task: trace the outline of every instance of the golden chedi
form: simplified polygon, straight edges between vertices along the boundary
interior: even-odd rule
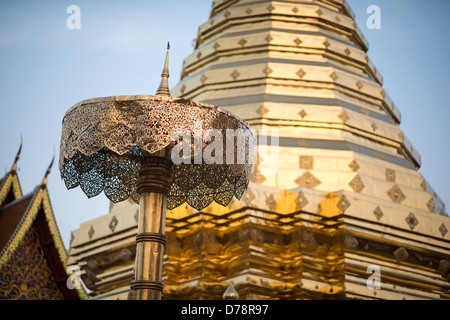
[[[253,171],[250,186],[240,201],[234,200],[226,208],[213,204],[200,212],[186,205],[167,212],[167,244],[164,262],[164,299],[222,299],[231,282],[240,299],[450,299],[450,221],[442,201],[418,170],[421,164],[420,156],[400,128],[401,114],[382,85],[383,79],[367,55],[368,44],[355,22],[354,15],[344,0],[275,1],[215,0],[209,20],[200,26],[194,52],[185,59],[181,80],[171,91],[172,95],[223,107],[248,122],[259,135],[259,161]],[[109,214],[83,224],[72,233],[69,263],[81,266],[83,279],[95,299],[126,299],[132,277],[138,206],[129,201],[111,205]],[[380,276],[379,286],[369,283],[373,271]],[[273,154],[278,154],[277,167],[274,171]]]

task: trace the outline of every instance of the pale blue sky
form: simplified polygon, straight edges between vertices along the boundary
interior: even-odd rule
[[[19,168],[19,175],[24,193],[30,192],[41,181],[55,149],[57,156],[48,184],[52,204],[65,245],[68,247],[71,231],[78,228],[79,224],[108,213],[109,204],[104,194],[89,200],[79,188],[68,191],[61,180],[57,165],[62,118],[69,107],[83,99],[115,95],[154,94],[158,86],[167,41],[171,41],[170,72],[170,85],[174,86],[179,79],[183,60],[192,50],[192,40],[196,38],[198,26],[208,20],[212,0],[118,1],[36,1],[17,1],[0,1],[0,101],[1,115],[0,138],[0,169],[3,173],[9,169],[19,146],[21,134],[24,142]],[[445,202],[450,203],[449,145],[450,127],[447,122],[450,117],[447,95],[450,91],[450,46],[448,42],[450,2],[445,0],[347,0],[357,17],[357,22],[370,44],[369,55],[384,77],[384,87],[402,112],[403,120],[401,127],[423,157],[421,172]],[[367,7],[373,4],[380,5],[382,16],[382,30],[368,30],[365,24]],[[66,7],[76,3],[81,9],[81,30],[66,29]]]

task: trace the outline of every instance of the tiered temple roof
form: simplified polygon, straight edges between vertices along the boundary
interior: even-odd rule
[[[67,283],[68,278],[66,262],[67,256],[56,222],[51,205],[46,183],[50,168],[48,169],[42,182],[30,193],[23,196],[17,173],[17,164],[22,146],[21,146],[11,169],[0,181],[0,299],[17,300],[78,300],[88,297],[82,287],[78,290],[72,290],[68,288]]]

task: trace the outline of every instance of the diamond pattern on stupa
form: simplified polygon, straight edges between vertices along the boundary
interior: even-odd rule
[[[386,185],[386,174],[391,181],[396,176],[396,182],[406,198],[413,197],[428,198],[422,203],[416,203],[415,208],[429,211],[427,204],[431,190],[425,191],[419,187],[423,179],[417,171],[421,165],[421,157],[400,129],[401,113],[388,94],[389,88],[383,88],[383,78],[367,54],[369,44],[355,22],[353,13],[345,1],[314,0],[308,1],[238,1],[216,0],[213,5],[210,19],[199,27],[195,50],[184,61],[181,81],[171,91],[173,95],[205,102],[223,107],[249,122],[255,130],[268,128],[276,125],[280,130],[280,166],[276,178],[265,180],[264,184],[283,189],[296,188],[296,182],[287,176],[303,174],[299,170],[295,173],[291,165],[291,158],[313,153],[317,163],[315,169],[327,175],[328,179],[318,186],[320,190],[332,192],[342,189],[352,190],[347,184],[349,180],[348,165],[358,153],[359,172],[363,181],[370,180],[373,185]],[[435,195],[436,212],[445,215],[444,203]],[[378,198],[386,198],[368,185],[364,192]],[[258,111],[263,102],[266,107],[277,111],[265,114]],[[305,147],[299,149],[298,142],[301,138]],[[308,124],[301,122],[308,114]],[[198,60],[197,53],[201,51],[204,55]],[[206,75],[208,82],[201,81]],[[221,47],[214,47],[219,42]]]

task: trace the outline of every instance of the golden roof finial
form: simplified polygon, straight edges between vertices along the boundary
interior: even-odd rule
[[[13,172],[17,171],[17,163],[20,157],[21,152],[23,143],[22,135],[21,137],[21,140],[19,149],[16,155],[14,162],[10,171]]]
[[[161,82],[159,87],[156,93],[156,95],[161,95],[170,96],[170,93],[168,83],[169,74],[168,63],[170,45],[168,41],[167,47],[167,51],[166,56],[165,63],[161,76]]]
[[[226,300],[235,300],[239,299],[239,295],[236,290],[234,286],[232,280],[229,285],[223,295],[223,299]]]
[[[43,187],[47,185],[47,179],[49,174],[50,174],[52,166],[54,162],[55,156],[55,151],[54,154],[50,164],[45,174],[41,184],[41,187]]]

